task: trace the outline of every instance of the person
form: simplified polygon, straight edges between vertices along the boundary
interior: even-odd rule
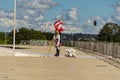
[[[55,42],[56,54],[53,56],[59,56],[60,55],[60,51],[61,41],[61,33],[63,30],[63,22],[61,20],[57,20],[54,24],[55,30],[55,34],[54,38]]]
[[[55,38],[54,36],[55,44],[56,52],[55,56],[59,56],[60,54],[60,52],[61,40],[60,32],[57,30],[55,32]]]

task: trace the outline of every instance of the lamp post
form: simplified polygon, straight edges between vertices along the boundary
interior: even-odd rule
[[[13,38],[13,48],[15,51],[15,35],[16,23],[16,0],[14,0],[14,25]]]

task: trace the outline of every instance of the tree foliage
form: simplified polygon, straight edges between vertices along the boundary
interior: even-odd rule
[[[29,40],[33,39],[38,40],[51,40],[53,36],[53,34],[49,32],[43,32],[32,29],[28,29],[23,27],[21,28],[17,30],[16,29],[16,34],[15,38],[16,40],[15,39],[17,45],[18,44],[22,41],[20,40]],[[13,29],[12,31],[8,33],[7,38],[7,42],[8,44],[12,44],[13,42]],[[4,43],[5,39],[5,35],[2,31],[0,34],[0,43]]]
[[[1,44],[5,43],[5,33],[1,32],[0,33],[0,43],[3,43]]]
[[[98,38],[98,40],[102,41],[115,42],[120,42],[120,26],[116,25],[118,24],[112,23],[109,23],[105,24],[99,33]]]

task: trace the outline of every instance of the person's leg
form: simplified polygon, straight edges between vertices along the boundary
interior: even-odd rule
[[[60,49],[56,48],[56,52],[55,56],[59,56],[60,54]]]

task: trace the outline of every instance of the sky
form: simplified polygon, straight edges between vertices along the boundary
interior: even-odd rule
[[[22,27],[25,27],[29,29],[34,28],[32,29],[39,30],[43,30],[49,32],[54,32],[54,28],[53,25],[55,21],[59,18],[64,22],[64,26],[63,24],[64,29],[63,33],[75,33],[94,34],[98,34],[99,32],[105,24],[111,22],[120,25],[120,0],[17,0],[17,26],[16,28],[18,29]],[[14,0],[0,0],[0,31],[5,32],[7,31],[8,32],[12,30],[13,30],[13,26],[14,4]],[[94,21],[97,21],[97,25],[95,27],[93,24]]]

